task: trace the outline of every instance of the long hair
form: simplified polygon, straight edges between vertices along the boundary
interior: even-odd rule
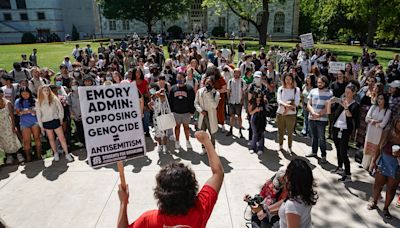
[[[154,190],[154,196],[158,202],[157,203],[160,211],[165,214],[170,215],[186,215],[190,208],[194,207],[196,201],[198,189],[198,183],[196,179],[195,174],[191,169],[182,163],[173,162],[163,167],[157,175],[156,180],[157,184]]]
[[[318,198],[317,192],[314,190],[315,184],[311,168],[309,166],[305,160],[298,158],[294,158],[290,163],[287,168],[285,176],[286,178],[286,188],[288,192],[287,198],[285,200],[291,199],[292,200],[297,200],[299,199],[307,205],[315,205]]]
[[[23,92],[25,92],[29,94],[29,98],[27,99],[26,99],[29,103],[30,107],[34,107],[35,105],[35,99],[33,97],[31,90],[27,87],[21,87],[19,91],[21,96],[20,95],[21,103],[24,99],[25,100],[22,95]],[[22,106],[22,103],[21,104]]]
[[[57,98],[48,85],[43,85],[38,88],[38,99],[39,105],[42,105],[43,101],[47,99],[50,106],[54,100],[57,99]],[[43,93],[43,89],[45,89],[46,87],[49,91],[49,94],[47,98],[45,96]]]
[[[287,85],[285,81],[286,77],[290,77],[292,78],[292,82],[293,88],[296,88],[296,81],[292,73],[284,73],[282,80],[282,88],[287,88]]]

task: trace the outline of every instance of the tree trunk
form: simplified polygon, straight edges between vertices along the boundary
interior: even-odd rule
[[[378,15],[379,3],[380,5],[379,0],[374,0],[371,5],[372,10],[373,8],[372,12],[370,12],[369,18],[368,29],[367,44],[369,47],[373,47],[374,43],[374,39],[377,28]]]
[[[257,30],[259,33],[259,44],[263,46],[266,46],[267,44],[267,34],[268,30],[269,12],[269,0],[263,0],[263,8],[261,20],[261,24],[257,26],[256,25]]]
[[[147,22],[146,24],[147,26],[147,30],[148,34],[152,34],[152,23],[151,22]]]

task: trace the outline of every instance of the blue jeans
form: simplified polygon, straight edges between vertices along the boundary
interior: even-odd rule
[[[150,116],[150,112],[147,110],[144,111],[144,116],[142,120],[143,122],[144,133],[149,133]]]
[[[256,152],[260,151],[264,151],[264,131],[260,132],[257,131],[257,127],[255,124],[254,119],[255,121],[255,115],[251,116],[251,120],[252,138],[252,142],[251,149],[252,149]]]
[[[321,151],[321,155],[322,157],[326,157],[326,144],[325,129],[327,125],[327,121],[309,120],[309,125],[311,133],[312,143],[312,152],[313,154],[317,154],[318,149],[318,145]]]
[[[309,119],[308,120],[309,112],[307,110],[303,109],[303,113],[304,119],[303,127],[302,131],[305,132],[306,135],[309,135],[310,134]]]

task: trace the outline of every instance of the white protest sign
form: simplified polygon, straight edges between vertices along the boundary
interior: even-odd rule
[[[344,62],[329,62],[329,71],[327,72],[337,74],[337,72],[341,70],[345,70],[345,67],[346,63]]]
[[[314,42],[313,38],[312,33],[306,33],[308,34],[304,34],[300,35],[301,42],[303,47],[306,49],[313,48],[314,46]]]
[[[88,157],[89,165],[93,167],[98,167],[144,155],[146,150],[145,146],[140,105],[138,91],[135,84],[127,83],[122,84],[103,86],[99,86],[79,87],[80,104],[82,113],[82,119],[85,133],[86,147]]]

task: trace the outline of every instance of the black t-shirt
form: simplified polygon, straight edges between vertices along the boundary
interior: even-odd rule
[[[169,98],[168,96],[170,107],[172,112],[184,114],[182,113],[194,113],[195,109],[194,105],[195,95],[193,87],[187,85],[180,87],[176,85],[174,85],[169,93]]]
[[[344,83],[339,83],[336,81],[331,84],[330,88],[332,91],[334,96],[339,98],[344,94],[346,86],[347,86],[347,83],[343,82]]]
[[[238,47],[238,52],[245,52],[244,44],[239,44]]]

